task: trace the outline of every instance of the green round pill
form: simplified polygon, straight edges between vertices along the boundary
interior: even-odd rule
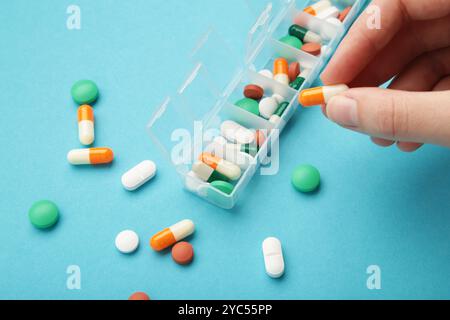
[[[288,36],[283,37],[280,39],[278,40],[281,42],[291,46],[297,49],[299,49],[301,48],[303,44],[301,40],[296,37],[288,35]]]
[[[229,183],[224,181],[216,180],[211,183],[211,187],[212,186],[215,188],[228,195],[232,193],[234,188],[234,186],[233,185]]]
[[[314,167],[310,165],[300,165],[296,167],[292,175],[292,183],[295,189],[301,192],[307,193],[315,190],[319,187],[320,183],[320,174],[318,170]]]
[[[53,226],[58,220],[59,216],[59,211],[57,207],[53,202],[46,200],[42,200],[34,203],[30,209],[28,214],[30,221],[36,228],[43,229],[49,228]]]
[[[236,102],[235,105],[241,108],[258,116],[259,116],[259,103],[255,100],[249,98],[245,98]]]
[[[75,83],[72,87],[71,92],[72,97],[75,102],[80,105],[87,104],[91,104],[97,100],[99,92],[97,85],[93,81],[89,80],[80,80]]]

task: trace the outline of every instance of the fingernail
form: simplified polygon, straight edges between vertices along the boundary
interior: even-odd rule
[[[335,122],[340,125],[345,126],[357,127],[359,124],[358,113],[357,108],[357,104],[356,100],[343,96],[334,96],[329,102],[326,107],[326,112],[329,119]]]

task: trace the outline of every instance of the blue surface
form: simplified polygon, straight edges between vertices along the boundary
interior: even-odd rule
[[[82,30],[73,32],[66,29],[66,8],[72,1],[20,1],[0,3],[0,97],[2,113],[0,119],[2,154],[0,158],[0,298],[65,299],[126,299],[133,291],[144,290],[154,299],[245,298],[296,299],[325,298],[450,298],[450,150],[428,146],[413,154],[405,154],[394,149],[381,149],[371,144],[368,138],[342,129],[326,120],[318,109],[297,112],[281,137],[281,172],[275,176],[255,176],[237,207],[231,211],[221,210],[182,190],[174,173],[148,138],[145,125],[155,107],[178,86],[190,67],[185,58],[200,34],[213,22],[233,46],[243,49],[246,31],[253,20],[242,1],[192,1],[166,0],[120,2],[77,0],[82,12]],[[95,105],[97,146],[107,145],[113,147],[117,158],[111,166],[97,168],[71,167],[65,159],[68,150],[80,147],[77,139],[76,108],[70,97],[71,84],[82,78],[92,79],[99,85],[101,98]],[[149,249],[148,240],[153,233],[184,218],[196,221],[197,231],[191,239],[196,251],[195,263],[187,267],[176,266],[168,253],[158,254]],[[158,177],[136,193],[125,192],[120,183],[121,173],[145,158],[153,159],[159,166]],[[264,238],[274,235],[282,239],[287,271],[283,279],[271,280],[264,272],[261,244]],[[62,218],[53,230],[45,232],[33,229],[26,214],[33,201],[49,198],[58,204]],[[298,163],[312,163],[320,169],[323,179],[321,190],[314,195],[299,195],[290,185],[290,172]],[[141,237],[141,248],[132,256],[121,255],[114,247],[115,234],[126,228],[134,229]],[[374,263],[382,269],[382,290],[372,292],[366,288],[366,268]],[[67,290],[66,285],[66,268],[73,264],[81,267],[81,290]]]

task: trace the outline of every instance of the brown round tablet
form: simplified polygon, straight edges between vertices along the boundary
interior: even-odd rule
[[[186,242],[180,242],[176,244],[175,244],[172,249],[172,257],[175,262],[181,265],[185,265],[191,263],[192,259],[193,261],[194,253],[193,247],[190,243]]]
[[[305,43],[301,48],[301,50],[312,55],[316,56],[320,55],[321,51],[321,45],[317,43]]]
[[[257,85],[249,84],[251,85],[247,85],[244,89],[244,95],[247,99],[248,98],[256,100],[260,100],[263,97],[264,93],[264,89]]]
[[[132,294],[128,299],[129,300],[150,300],[149,296],[146,293],[142,292],[136,292]]]
[[[338,17],[338,19],[342,22],[344,22],[345,19],[351,10],[352,8],[352,6],[350,6],[346,8],[342,11],[340,13]]]
[[[300,64],[297,62],[292,62],[289,66],[288,74],[289,76],[290,82],[296,81],[294,80],[299,76],[300,72]]]

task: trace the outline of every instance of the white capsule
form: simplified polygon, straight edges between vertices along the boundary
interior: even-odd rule
[[[149,160],[145,160],[140,163],[122,175],[121,181],[123,186],[126,190],[132,191],[137,189],[155,176],[156,172],[156,166],[154,162]]]
[[[330,18],[334,18],[338,17],[340,13],[339,9],[333,6],[332,6],[330,7],[329,7],[319,11],[316,16],[317,18],[322,20],[326,20]]]
[[[333,17],[329,17],[331,18],[326,19],[326,22],[333,25],[337,27],[342,27],[343,23],[337,18]]]
[[[286,101],[286,99],[282,96],[280,94],[276,94],[276,93],[272,95],[272,99],[273,97],[277,102],[278,104],[282,104],[281,103]]]
[[[344,92],[349,90],[349,88],[347,85],[343,84],[340,84],[338,85],[324,86],[323,89],[323,95],[325,104],[327,104],[330,100],[331,98]]]
[[[262,69],[264,70],[259,71],[259,74],[271,79],[273,79],[273,74],[270,70],[266,69]]]
[[[170,227],[169,228],[173,235],[173,236],[177,242],[187,237],[192,234],[195,230],[195,226],[192,220],[186,219],[175,224]]]
[[[304,37],[304,42],[307,43],[317,43],[321,44],[323,40],[322,40],[321,36],[311,31],[307,31]]]
[[[269,276],[273,278],[277,278],[281,277],[284,273],[284,262],[282,250],[281,243],[277,238],[273,237],[269,237],[264,240],[262,245],[265,265],[266,272]]]
[[[226,120],[221,125],[221,132],[222,136],[226,138],[229,142],[240,144],[252,144],[255,139],[255,134],[250,130],[231,120]]]
[[[290,82],[288,74],[280,73],[274,76],[274,80],[278,81],[278,82],[283,84],[287,86],[288,86]]]
[[[259,103],[259,109],[260,115],[266,119],[269,119],[275,112],[278,107],[278,105],[277,100],[271,97],[267,97],[262,99]]]
[[[94,130],[94,113],[92,107],[88,105],[81,105],[78,109],[78,130],[79,140],[81,144],[86,145],[91,145],[94,141],[95,137]]]
[[[204,152],[200,156],[200,160],[212,168],[219,173],[225,176],[229,179],[235,181],[239,179],[242,173],[240,167],[235,164],[231,162],[218,157],[209,153]]]
[[[214,169],[201,161],[197,161],[193,164],[192,169],[192,171],[198,179],[199,179],[205,182],[209,182],[209,180],[214,172]]]

